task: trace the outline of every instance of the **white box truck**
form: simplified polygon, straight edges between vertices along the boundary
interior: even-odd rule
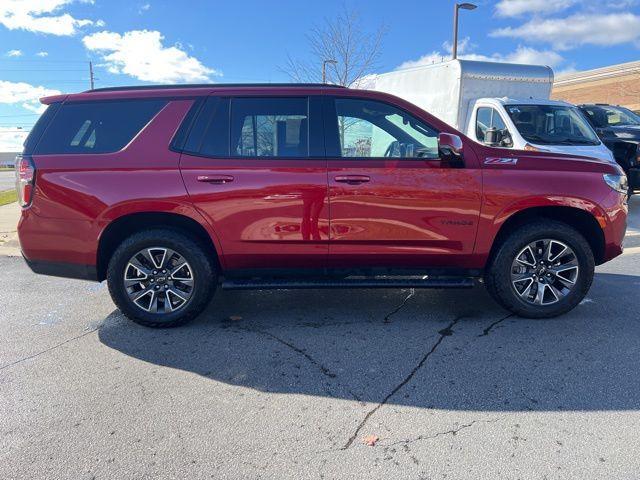
[[[550,67],[544,66],[461,60],[456,60],[399,70],[377,75],[367,82],[366,88],[390,93],[411,102],[444,121],[477,142],[505,148],[547,151],[588,156],[614,162],[611,151],[603,144],[579,110],[569,103],[549,100],[553,81],[553,72]]]

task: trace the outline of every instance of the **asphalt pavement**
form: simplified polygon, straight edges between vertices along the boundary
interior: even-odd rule
[[[632,479],[640,473],[640,347],[640,200],[633,200],[626,254],[599,268],[592,288],[582,304],[565,316],[550,320],[525,320],[498,308],[481,287],[464,291],[379,290],[218,292],[207,311],[191,324],[172,330],[152,330],[130,323],[113,307],[105,285],[33,275],[19,258],[0,257],[0,478],[201,478],[230,479],[276,478],[459,479]]]
[[[0,191],[3,191],[15,188],[15,174],[13,170],[0,170]]]

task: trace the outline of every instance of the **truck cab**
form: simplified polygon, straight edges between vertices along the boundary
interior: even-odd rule
[[[465,132],[469,138],[489,146],[521,150],[544,151],[556,153],[586,156],[614,162],[612,153],[597,136],[593,129],[576,107],[566,102],[549,100],[514,98],[480,98],[472,102],[466,122]]]
[[[550,67],[539,65],[525,65],[457,59],[436,64],[419,66],[380,74],[368,80],[367,88],[396,95],[424,109],[479,143],[489,146],[517,150],[523,149],[592,157],[614,163],[613,155],[598,137],[592,127],[576,107],[568,103],[549,99],[553,83],[553,72]]]

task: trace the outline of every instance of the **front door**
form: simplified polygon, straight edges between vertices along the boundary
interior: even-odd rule
[[[471,263],[481,203],[481,171],[476,168],[453,168],[440,161],[437,142],[437,131],[413,115],[386,102],[346,97],[327,97],[325,104],[325,128],[327,144],[331,222],[329,257],[330,266],[335,268],[366,266],[409,268],[460,266]]]
[[[218,238],[224,267],[228,270],[255,270],[277,265],[284,268],[324,268],[328,251],[328,188],[323,139],[320,97],[209,97],[192,128],[181,159],[181,169],[186,186],[193,203],[212,226]]]

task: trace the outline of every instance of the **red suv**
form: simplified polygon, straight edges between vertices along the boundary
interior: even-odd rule
[[[217,286],[226,289],[310,288],[466,288],[481,279],[499,304],[521,316],[540,318],[563,314],[578,304],[591,286],[595,266],[620,255],[626,227],[626,177],[618,166],[591,159],[534,151],[515,151],[479,145],[412,104],[387,94],[325,85],[189,85],[110,88],[44,98],[47,108],[28,138],[16,172],[22,212],[18,229],[23,254],[33,272],[101,281],[107,279],[112,298],[123,313],[136,322],[153,327],[173,326],[190,320],[205,308]]]

